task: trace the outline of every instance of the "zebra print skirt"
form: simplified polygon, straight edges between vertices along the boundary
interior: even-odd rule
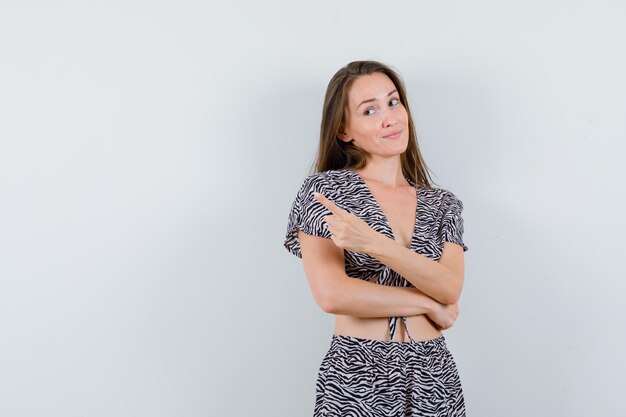
[[[332,335],[330,347],[321,363],[316,384],[316,395],[314,411],[314,417],[337,417],[341,416],[360,417],[389,417],[446,416],[465,417],[465,407],[461,383],[455,362],[447,346],[443,334],[434,339],[408,342],[385,341],[342,335]]]

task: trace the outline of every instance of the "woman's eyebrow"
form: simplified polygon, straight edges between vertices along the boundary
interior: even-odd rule
[[[374,98],[370,98],[372,99],[368,99],[361,102],[356,108],[357,109],[362,105],[365,103],[375,101],[376,99]],[[395,92],[397,92],[397,89],[395,89],[390,92],[389,92],[387,96],[389,96]]]

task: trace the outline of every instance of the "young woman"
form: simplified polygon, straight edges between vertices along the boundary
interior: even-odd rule
[[[463,242],[462,202],[449,190],[432,187],[419,148],[403,82],[393,69],[377,61],[355,61],[340,69],[332,78],[327,88],[323,111],[316,172],[306,177],[291,207],[284,246],[303,261],[305,272],[316,302],[323,310],[337,316],[329,350],[322,361],[317,380],[314,416],[465,416],[463,391],[455,362],[441,331],[451,327],[458,315],[458,304],[464,278],[464,252],[469,249]]]

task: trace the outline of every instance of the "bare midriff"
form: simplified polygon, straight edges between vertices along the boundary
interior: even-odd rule
[[[389,341],[390,339],[389,319],[385,317],[366,318],[343,315],[335,315],[335,327],[334,334],[352,336],[362,338]],[[406,321],[410,335],[416,341],[433,339],[441,335],[441,330],[437,329],[426,315],[406,316]],[[395,333],[392,341],[405,342],[409,341],[402,320],[397,318]]]
[[[409,338],[405,330],[404,325],[400,317],[397,318],[395,330],[393,339],[390,339],[389,317],[360,317],[345,315],[335,315],[335,325],[334,334],[352,336],[361,338],[387,341],[408,342]],[[414,316],[405,316],[408,330],[414,341],[434,339],[441,335],[441,330],[437,328],[427,315],[423,314]]]

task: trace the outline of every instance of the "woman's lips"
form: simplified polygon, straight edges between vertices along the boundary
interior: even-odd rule
[[[392,139],[396,139],[401,135],[402,131],[403,130],[399,130],[389,135],[383,137],[385,138]]]

